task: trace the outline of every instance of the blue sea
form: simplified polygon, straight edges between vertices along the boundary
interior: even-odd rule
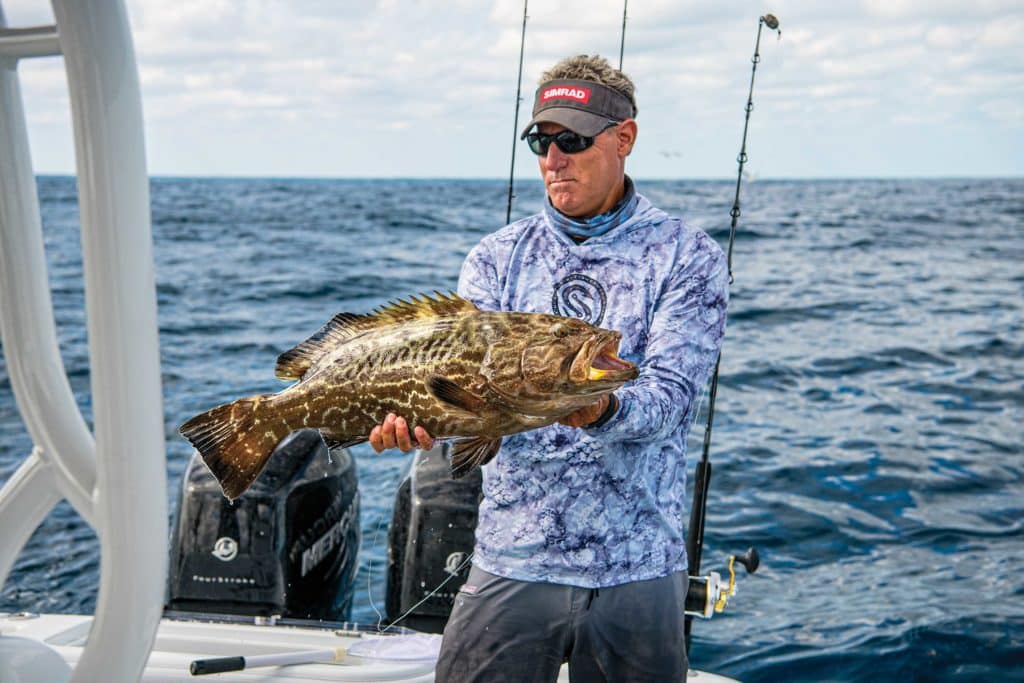
[[[712,448],[713,470],[703,567],[724,572],[727,554],[756,546],[762,569],[741,579],[727,613],[695,623],[691,665],[748,681],[961,681],[1024,680],[1024,179],[755,181],[745,186]],[[164,494],[172,501],[191,450],[175,430],[186,418],[219,402],[281,388],[272,371],[276,357],[340,311],[364,312],[400,294],[454,288],[462,258],[480,237],[504,223],[506,182],[494,180],[308,180],[154,178],[151,185],[160,325],[168,484]],[[92,530],[63,502],[30,539],[0,595],[0,611],[92,612],[98,584],[98,543]],[[40,177],[39,191],[60,347],[75,397],[91,420],[75,181],[64,177]],[[375,606],[383,611],[385,546],[394,493],[409,456],[375,454],[366,446],[356,448],[363,505],[363,543],[353,618],[376,624]],[[639,181],[638,188],[656,204],[703,227],[725,246],[734,186],[731,181]],[[5,481],[31,449],[0,359],[0,482]],[[544,196],[539,182],[518,183],[514,216],[537,212]],[[690,438],[691,469],[700,453],[703,415]]]

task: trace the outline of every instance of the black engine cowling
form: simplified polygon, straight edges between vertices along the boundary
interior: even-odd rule
[[[196,453],[184,473],[181,496],[172,533],[167,608],[180,611],[290,617],[304,619],[347,620],[350,614],[360,538],[360,506],[355,462],[348,450],[338,449],[329,453],[315,430],[302,430],[283,440],[255,484],[234,502],[229,501]]]
[[[417,630],[438,633],[442,632],[454,603],[455,595],[468,576],[469,563],[465,561],[472,552],[483,476],[478,468],[461,479],[451,479],[448,453],[449,443],[428,451],[419,451],[413,459],[408,473],[399,486],[389,535],[386,607],[388,619],[394,621],[416,606],[400,624]],[[424,601],[425,597],[443,583],[443,587]]]

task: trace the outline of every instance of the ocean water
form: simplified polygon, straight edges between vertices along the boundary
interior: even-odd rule
[[[757,181],[745,187],[712,450],[713,470],[703,567],[724,572],[726,555],[755,545],[763,558],[759,573],[741,578],[728,612],[694,626],[692,665],[749,681],[958,680],[1024,680],[1024,223],[1024,179]],[[275,358],[340,311],[365,312],[390,298],[421,291],[454,289],[461,259],[479,238],[504,222],[504,181],[368,181],[158,178],[151,183],[162,359],[168,486],[171,501],[191,449],[175,430],[184,419],[221,401],[281,388],[272,375]],[[0,611],[89,612],[95,605],[99,561],[96,535],[64,502],[29,540],[0,595]],[[58,335],[71,386],[88,421],[91,415],[75,184],[72,178],[42,177],[39,188]],[[363,504],[363,543],[353,617],[374,624],[383,603],[386,530],[395,491],[408,455],[376,455],[366,446],[356,447]],[[726,244],[733,185],[727,181],[638,181],[638,188],[662,208],[687,217]],[[0,358],[0,483],[8,478],[31,447],[13,400],[5,364]],[[539,182],[519,183],[515,216],[536,212],[544,196]],[[691,436],[691,469],[700,452],[703,415]]]

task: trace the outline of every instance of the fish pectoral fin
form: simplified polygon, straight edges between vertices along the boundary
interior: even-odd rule
[[[475,467],[482,466],[494,458],[497,454],[501,445],[501,438],[492,439],[484,437],[473,438],[456,441],[452,448],[450,468],[452,478],[457,479],[463,477]]]
[[[486,409],[487,404],[484,399],[462,388],[447,378],[435,375],[427,379],[427,387],[430,393],[438,400],[470,413],[477,417]]]
[[[320,430],[320,435],[328,450],[332,450],[336,448],[345,448],[363,443],[369,440],[366,436],[354,437],[350,437],[339,435],[333,435]]]

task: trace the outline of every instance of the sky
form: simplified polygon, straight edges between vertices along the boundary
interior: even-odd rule
[[[739,0],[632,0],[628,5],[623,69],[637,84],[639,138],[626,170],[637,178],[721,178],[734,177],[759,16],[770,11],[781,19],[781,39],[764,30],[748,139],[749,171],[761,178],[990,176],[1024,176],[1024,4],[1017,0],[778,0],[768,3]],[[523,3],[519,0],[451,0],[447,2],[299,0],[127,0],[142,87],[148,166],[152,175],[318,177],[507,177],[510,165]],[[520,124],[528,120],[538,75],[562,57],[580,53],[605,55],[617,66],[623,13],[622,0],[530,0],[527,25]],[[18,63],[35,168],[41,173],[73,173],[74,157],[65,74],[61,58],[38,58]],[[42,0],[0,0],[11,28],[53,23],[50,4]],[[516,176],[538,177],[536,162],[523,142],[516,142]]]

